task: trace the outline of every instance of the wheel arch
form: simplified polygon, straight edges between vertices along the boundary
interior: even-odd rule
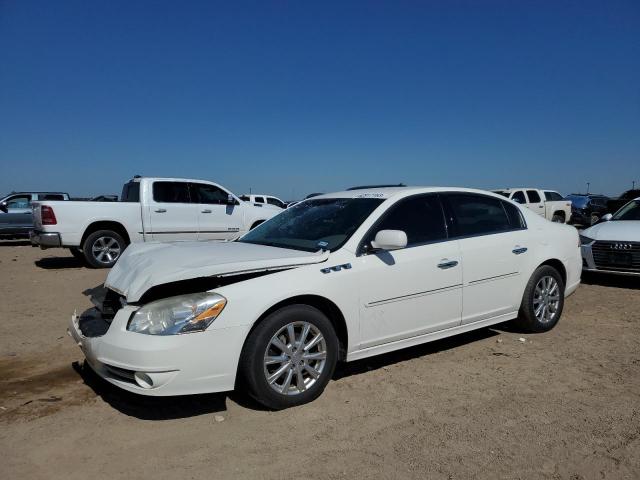
[[[80,243],[80,249],[89,235],[99,230],[111,230],[121,235],[125,241],[128,246],[131,242],[130,237],[126,228],[121,223],[114,221],[95,221],[88,225],[83,234]]]
[[[560,274],[562,278],[563,283],[566,288],[567,278],[567,273],[566,268],[563,262],[556,258],[551,258],[541,263],[537,268],[544,266],[549,266],[557,270]]]
[[[348,331],[345,318],[339,307],[332,301],[325,297],[317,295],[308,294],[294,296],[281,301],[275,304],[268,309],[254,322],[246,336],[245,341],[254,329],[266,318],[274,312],[286,306],[299,304],[312,306],[316,308],[326,315],[335,328],[339,344],[338,360],[342,361],[346,360],[348,345]]]

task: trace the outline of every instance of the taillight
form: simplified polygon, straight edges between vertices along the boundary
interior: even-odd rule
[[[43,225],[57,225],[57,220],[55,214],[51,206],[42,205],[41,208],[41,220]]]

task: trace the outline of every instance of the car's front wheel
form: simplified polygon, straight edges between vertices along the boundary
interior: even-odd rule
[[[332,323],[322,312],[312,306],[298,304],[284,307],[269,315],[255,327],[248,337],[244,345],[239,367],[240,378],[251,397],[268,408],[277,410],[307,403],[317,398],[323,391],[333,374],[338,358],[338,340]]]
[[[531,277],[525,289],[518,317],[516,321],[521,328],[533,332],[544,332],[550,330],[557,324],[563,311],[565,286],[561,275],[556,269],[548,265],[544,265],[537,268]]]

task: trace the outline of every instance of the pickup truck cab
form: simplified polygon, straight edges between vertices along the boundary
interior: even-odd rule
[[[544,190],[533,188],[507,188],[509,189],[494,190],[492,191],[525,206],[548,220],[559,223],[568,223],[571,218],[571,201],[564,199],[558,192],[549,190]]]
[[[59,200],[68,201],[70,196],[66,193],[60,192],[15,192],[0,198],[0,236],[12,238],[24,237],[28,237],[29,231],[33,229],[32,202],[40,200]]]
[[[42,248],[61,247],[70,248],[75,257],[82,258],[93,268],[104,268],[113,266],[126,247],[131,243],[155,241],[162,242],[185,240],[228,240],[238,237],[276,214],[281,210],[256,207],[240,200],[228,190],[212,182],[190,179],[137,177],[124,184],[120,202],[71,201],[67,202],[46,201],[34,203],[34,229],[31,233],[31,241]]]

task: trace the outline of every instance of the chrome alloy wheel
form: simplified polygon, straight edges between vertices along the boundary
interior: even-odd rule
[[[536,318],[542,323],[548,323],[555,319],[560,303],[560,296],[559,285],[556,279],[551,276],[545,276],[540,279],[536,285],[533,298],[533,307]]]
[[[92,255],[99,263],[108,264],[114,262],[121,255],[121,247],[115,238],[104,236],[99,238],[92,244]]]
[[[298,395],[314,385],[324,370],[327,356],[327,345],[324,337],[316,326],[307,322],[299,321],[290,323],[282,327],[271,339],[265,351],[264,358],[264,375],[270,387],[277,392],[284,395]]]

